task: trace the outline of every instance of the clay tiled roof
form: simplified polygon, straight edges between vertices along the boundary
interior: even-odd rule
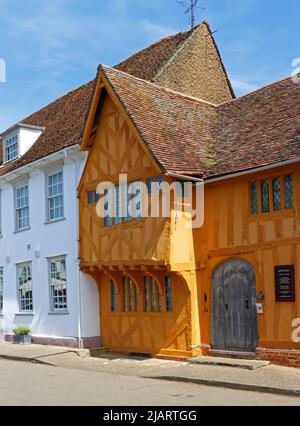
[[[102,66],[99,70],[105,77],[134,123],[149,150],[165,171],[170,172],[179,172],[183,171],[193,174],[203,173],[210,161],[211,147],[213,142],[211,138],[212,131],[211,127],[215,121],[216,115],[216,109],[213,105],[161,87],[155,84],[139,79],[115,69]]]
[[[89,109],[93,96],[95,84],[95,80],[86,84],[71,92],[42,109],[21,121],[22,124],[28,124],[36,126],[45,127],[44,133],[27,153],[19,159],[9,164],[1,166],[2,160],[1,137],[0,140],[0,176],[9,172],[60,150],[80,143]],[[184,32],[165,38],[143,50],[117,66],[119,68],[138,77],[144,78],[149,80],[153,79],[158,71],[175,53],[178,49],[198,27],[194,27],[191,31]]]
[[[206,172],[208,176],[224,174],[256,168],[300,157],[300,84],[296,84],[290,77],[267,86],[247,95],[218,107],[218,119],[216,123],[214,134],[215,144],[215,165]]]
[[[102,71],[137,128],[152,154],[166,171],[192,174],[206,178],[255,168],[295,158],[300,156],[300,85],[295,83],[289,78],[273,84],[238,99],[219,106],[214,106],[203,101],[191,98],[107,67],[101,67]]]
[[[33,146],[19,159],[0,167],[0,176],[8,173],[27,164],[71,146],[80,144],[83,132],[83,127],[94,89],[95,81],[91,81],[54,102],[23,120],[21,123],[31,125],[44,127],[45,130]],[[1,155],[2,158],[2,149],[0,149]]]
[[[165,64],[175,55],[178,50],[194,32],[199,26],[197,26],[188,31],[183,32],[170,36],[159,41],[142,50],[123,62],[113,68],[126,72],[134,76],[145,80],[152,81]]]

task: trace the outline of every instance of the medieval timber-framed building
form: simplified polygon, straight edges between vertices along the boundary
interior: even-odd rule
[[[250,355],[256,352],[257,356],[290,365],[300,365],[300,343],[292,338],[294,320],[300,317],[299,277],[300,259],[300,124],[300,87],[290,77],[235,100],[230,93],[228,99],[219,101],[208,94],[180,93],[162,85],[127,73],[122,70],[100,66],[93,101],[87,122],[81,149],[89,153],[79,188],[80,204],[80,250],[83,271],[94,278],[99,291],[102,345],[117,351],[184,357],[215,351]],[[129,182],[159,179],[164,181],[203,179],[205,183],[205,222],[201,229],[189,229],[184,226],[187,219],[178,220],[174,207],[170,219],[146,218],[133,222],[124,217],[118,217],[108,223],[98,217],[95,208],[98,198],[92,198],[99,183],[108,180],[116,184],[120,173],[127,173]],[[222,66],[216,50],[213,63],[219,60],[219,70]]]

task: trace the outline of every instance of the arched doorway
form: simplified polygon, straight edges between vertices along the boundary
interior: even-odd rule
[[[258,340],[258,330],[256,308],[256,276],[254,267],[249,263],[240,259],[232,259],[220,265],[213,273],[212,323],[212,348],[220,350],[243,351],[251,352],[256,350]]]

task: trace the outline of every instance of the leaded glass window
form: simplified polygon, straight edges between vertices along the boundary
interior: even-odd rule
[[[127,312],[128,310],[128,305],[127,300],[128,296],[127,289],[127,278],[125,277],[123,277],[123,312]]]
[[[138,310],[138,290],[135,284],[130,277],[123,277],[123,312],[137,312]]]
[[[104,208],[105,212],[104,223],[104,227],[111,227],[112,225],[113,224],[111,215],[112,211],[112,190],[105,189],[107,190],[104,191],[105,201]]]
[[[263,213],[267,213],[270,212],[270,201],[269,188],[269,184],[268,180],[264,180],[261,185],[261,195],[262,207],[262,211]]]
[[[172,312],[173,308],[172,291],[172,283],[171,278],[172,277],[169,276],[165,277],[165,289],[166,307],[166,311],[168,312]]]
[[[281,210],[281,181],[278,177],[274,179],[272,183],[273,189],[273,207],[274,211],[278,211]]]
[[[254,214],[258,214],[258,208],[259,210],[258,201],[258,192],[257,183],[255,182],[254,181],[251,185],[251,213]]]
[[[285,209],[292,209],[293,207],[293,177],[290,175],[286,176],[285,176],[284,182],[285,192]]]
[[[159,287],[153,277],[146,277],[145,275],[144,280],[144,296],[145,304],[144,308],[145,312],[162,312],[162,306],[161,295]]]
[[[144,279],[144,308],[145,312],[150,312],[150,308],[149,293],[149,288],[148,277],[145,276]]]
[[[113,281],[111,280],[110,284],[111,288],[111,311],[115,313],[116,311],[117,313],[117,294],[116,287]]]
[[[33,311],[33,299],[32,284],[31,263],[25,263],[23,264],[17,265],[18,292],[19,300],[19,306],[20,312],[29,312]]]

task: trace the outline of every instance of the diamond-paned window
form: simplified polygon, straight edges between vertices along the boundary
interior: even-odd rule
[[[111,311],[115,313],[116,311],[117,313],[117,293],[115,284],[111,279],[110,283],[111,289]]]
[[[274,179],[272,183],[273,191],[273,207],[274,211],[278,211],[281,210],[281,181],[279,177],[278,177]]]
[[[264,180],[261,185],[261,195],[262,207],[262,211],[263,213],[267,213],[270,212],[270,201],[269,188],[269,184],[268,180]]]
[[[292,209],[293,207],[293,177],[290,175],[286,176],[285,176],[284,182],[285,192],[285,209]]]
[[[258,214],[259,205],[258,204],[258,191],[257,184],[258,183],[254,182],[251,185],[251,212],[253,215]]]

